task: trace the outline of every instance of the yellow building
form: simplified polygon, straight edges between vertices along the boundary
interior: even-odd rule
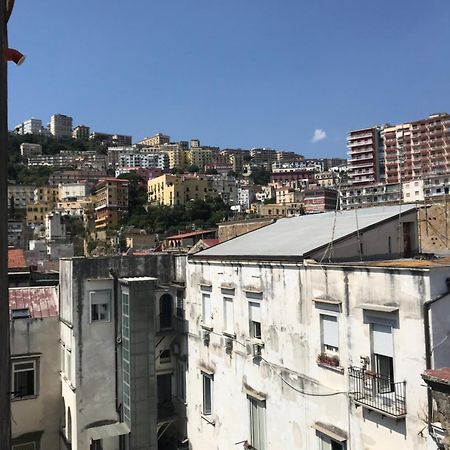
[[[156,135],[149,137],[147,137],[137,143],[140,145],[149,146],[156,146],[160,145],[169,144],[170,142],[170,137],[161,133],[157,133]]]
[[[123,217],[128,213],[128,181],[126,180],[114,178],[105,178],[98,183],[94,189],[95,207],[95,226],[97,231],[113,227],[118,225]]]
[[[59,187],[57,186],[43,186],[45,187],[40,187],[35,189],[35,201],[38,202],[48,202],[57,203],[59,200]]]
[[[28,225],[39,225],[44,224],[45,216],[53,210],[55,206],[55,202],[40,201],[34,203],[28,204],[26,210],[26,221]]]
[[[186,152],[186,165],[196,165],[199,169],[203,170],[206,164],[213,162],[213,152],[211,149],[207,148],[196,147],[192,147],[191,149]]]
[[[163,148],[163,151],[168,155],[169,161],[169,168],[172,169],[176,167],[179,168],[184,168],[186,164],[186,151],[183,147],[176,145],[178,146],[168,147],[167,149]]]
[[[166,174],[148,181],[148,202],[151,204],[156,204],[169,206],[180,205],[184,205],[189,201],[198,199],[203,200],[207,197],[218,196],[209,185],[207,178],[202,176],[186,175],[176,175]]]

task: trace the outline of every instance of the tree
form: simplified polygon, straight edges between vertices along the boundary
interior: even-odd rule
[[[254,183],[258,185],[267,185],[270,181],[270,172],[265,169],[264,167],[254,167],[256,168],[252,168],[252,172],[250,176]]]

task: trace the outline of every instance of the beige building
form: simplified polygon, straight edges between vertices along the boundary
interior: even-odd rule
[[[191,149],[186,152],[186,165],[191,165],[196,166],[200,169],[203,170],[206,164],[213,162],[213,153],[212,149],[208,148],[196,147],[191,147]]]
[[[303,203],[276,203],[274,204],[265,204],[259,205],[259,215],[262,217],[286,217],[304,214],[304,207]]]
[[[119,224],[124,215],[128,212],[128,181],[114,178],[107,178],[100,181],[96,186],[94,191],[95,203],[95,218],[96,230],[102,230],[113,227]]]
[[[276,190],[275,196],[277,204],[289,204],[301,202],[303,201],[304,195],[301,191],[288,187],[283,187]]]
[[[26,209],[27,205],[34,203],[35,199],[35,186],[17,185],[8,185],[8,191],[9,207],[13,207],[19,209]]]
[[[72,138],[72,128],[73,118],[62,114],[56,114],[51,116],[51,120],[49,126],[50,133],[57,139],[62,138]]]
[[[137,143],[140,145],[147,146],[156,146],[160,145],[169,144],[170,142],[170,136],[162,134],[163,133],[158,133],[153,136],[149,137],[146,137]]]
[[[72,136],[74,139],[81,140],[89,140],[90,134],[90,127],[83,125],[78,125],[78,126],[74,128],[72,132]]]
[[[211,197],[217,195],[209,185],[207,178],[202,176],[186,175],[176,175],[166,174],[148,181],[148,202],[151,204],[157,204],[170,206],[183,205],[192,200],[203,200],[207,197]]]
[[[162,150],[168,155],[169,161],[169,169],[178,168],[184,168],[186,164],[186,148],[177,144],[169,145],[164,146]]]

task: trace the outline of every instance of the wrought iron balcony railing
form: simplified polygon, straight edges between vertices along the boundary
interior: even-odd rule
[[[360,367],[350,367],[348,370],[350,381],[350,391],[355,402],[365,407],[379,412],[384,415],[399,419],[406,416],[406,382],[395,382],[389,378]]]

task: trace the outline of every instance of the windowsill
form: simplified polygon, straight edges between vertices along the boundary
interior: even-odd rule
[[[317,365],[321,367],[332,371],[338,373],[343,374],[344,372],[344,367],[339,366],[335,366],[331,365],[321,362],[317,362]]]
[[[67,377],[62,373],[61,374],[62,378],[72,391],[75,392],[76,388],[75,387]]]
[[[213,331],[213,327],[210,325],[208,325],[204,323],[200,323],[201,328],[208,331]]]
[[[235,333],[231,333],[227,331],[222,331],[222,334],[227,337],[229,338],[236,339],[236,335]]]
[[[11,398],[11,402],[13,402],[25,400],[32,400],[37,398],[38,397],[37,393],[36,395],[32,395],[20,397],[13,397]]]
[[[202,413],[201,416],[201,418],[209,424],[213,426],[215,426],[215,421],[213,419],[211,420],[208,418],[213,416],[210,414],[207,415]]]

